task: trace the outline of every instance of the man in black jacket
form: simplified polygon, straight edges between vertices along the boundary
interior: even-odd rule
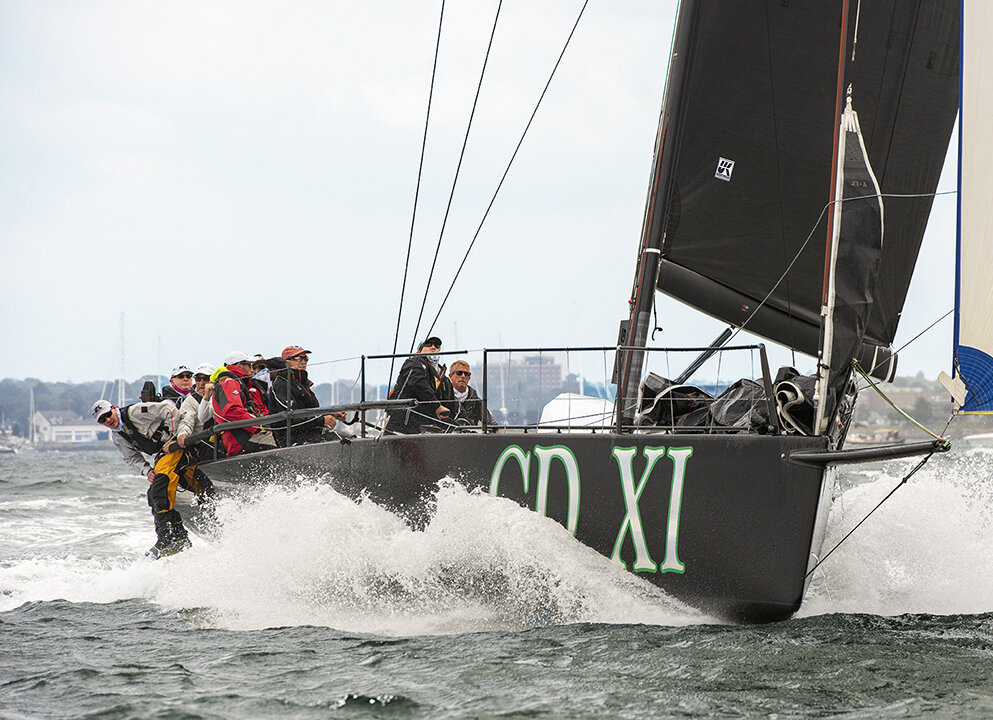
[[[469,383],[471,375],[471,368],[465,360],[457,360],[452,363],[449,375],[453,395],[452,401],[455,406],[453,414],[453,419],[456,424],[481,425],[481,421],[483,410],[482,402],[477,392]],[[493,427],[495,422],[487,410],[487,423],[489,427]]]
[[[298,345],[292,345],[284,349],[279,357],[268,360],[270,384],[267,402],[270,415],[285,411],[320,407],[320,403],[311,388],[313,384],[309,379],[307,369],[311,352]],[[334,428],[338,419],[343,419],[344,415],[319,415],[312,418],[298,419],[291,422],[289,441],[294,445],[319,442],[323,440],[323,431],[325,427]],[[286,423],[270,426],[278,447],[286,447],[287,443]]]
[[[391,414],[386,428],[388,432],[407,434],[420,433],[422,425],[434,424],[438,421],[447,424],[451,409],[443,403],[451,399],[451,386],[444,372],[444,366],[439,367],[439,353],[443,342],[438,337],[429,337],[419,346],[417,354],[410,356],[402,365],[395,384],[389,395],[389,399],[416,399],[420,404],[409,410],[395,410]]]

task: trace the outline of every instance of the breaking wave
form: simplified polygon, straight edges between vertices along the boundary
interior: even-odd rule
[[[372,634],[407,635],[517,629],[576,622],[676,625],[712,622],[577,542],[562,526],[508,500],[468,491],[456,482],[445,482],[436,499],[436,512],[424,530],[415,530],[370,500],[355,502],[338,494],[319,478],[302,479],[295,486],[273,485],[219,501],[215,530],[195,535],[193,549],[154,564],[140,557],[154,539],[141,485],[95,465],[91,472],[78,473],[56,487],[36,486],[36,474],[2,480],[7,491],[0,500],[0,613],[27,603],[63,599],[75,603],[146,599],[170,611],[181,611],[199,626],[239,629],[313,625]],[[948,455],[936,456],[893,495],[815,572],[801,615],[864,613],[880,615],[980,613],[993,612],[993,482],[993,448],[960,441]],[[898,483],[916,461],[906,460],[844,471],[828,526],[824,550],[830,549]]]
[[[166,578],[156,594],[157,601],[170,608],[199,608],[208,624],[240,629],[295,625],[323,625],[360,632],[406,635],[516,629],[573,622],[640,623],[679,625],[705,619],[578,542],[557,522],[541,517],[511,501],[471,491],[454,482],[445,482],[436,498],[436,512],[424,530],[414,530],[392,514],[369,501],[353,502],[317,481],[291,488],[270,485],[253,494],[221,503],[216,537],[170,560]]]
[[[993,612],[993,563],[990,559],[993,535],[993,449],[960,441],[949,455],[935,456],[888,500],[815,572],[801,615],[837,612],[891,615],[910,613],[952,614]],[[856,471],[847,477],[849,487],[834,500],[824,547],[826,553],[898,484],[916,462],[912,459],[892,462],[872,469]]]

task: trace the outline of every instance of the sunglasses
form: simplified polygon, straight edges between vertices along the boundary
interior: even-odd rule
[[[100,424],[104,424],[111,419],[113,414],[112,411],[108,411],[99,417],[96,421]]]
[[[198,382],[203,381],[207,381],[211,378],[207,375],[199,374],[194,376],[194,380]]]
[[[454,370],[453,374],[458,376],[471,377],[471,372],[467,371],[462,371]]]
[[[301,355],[295,356],[288,358],[289,361],[305,362],[309,362],[309,356],[305,354]]]
[[[181,373],[181,374],[174,376],[174,377],[182,379],[189,379],[193,378],[193,374],[191,373]]]

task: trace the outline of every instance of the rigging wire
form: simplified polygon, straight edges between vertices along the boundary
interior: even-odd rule
[[[411,345],[411,352],[416,343],[428,296],[450,211],[471,128],[493,43],[503,1],[499,0],[488,45],[480,75],[461,150],[444,215],[422,302]],[[428,332],[428,336],[434,328],[432,323],[432,328]]]
[[[912,343],[927,333],[934,327],[954,312],[954,307],[945,313],[908,341],[898,349],[892,353],[891,357],[896,357]],[[881,360],[869,370],[868,374],[870,375],[885,361]],[[864,389],[864,386],[858,389]]]
[[[442,29],[445,4],[445,0],[442,0],[432,71],[422,143],[409,236],[406,258],[393,347],[391,354],[396,354],[402,314],[403,304],[408,275],[412,246],[412,242],[424,160],[431,108],[439,54],[441,33]],[[390,377],[392,380],[395,359],[391,359]]]
[[[934,454],[934,450],[919,461],[917,465],[868,513],[827,553],[808,571],[804,577],[804,581],[836,550],[880,507],[901,487],[915,474],[923,467]]]
[[[852,362],[855,369],[868,383],[890,407],[916,427],[937,440],[942,440],[940,436],[934,433],[897,406],[890,398],[886,396],[878,386],[869,376],[856,360]]]
[[[658,319],[657,308],[656,303],[652,302],[653,318],[653,328],[651,334],[651,339],[654,343],[655,337],[655,333],[658,331],[665,331],[658,323]]]
[[[513,153],[493,194],[471,241],[435,316],[427,333],[429,336],[434,328],[474,245],[480,233],[482,227],[509,172],[535,117],[575,32],[588,4],[589,0],[585,0],[581,9],[560,53]]]
[[[842,203],[854,200],[864,200],[875,197],[882,198],[914,198],[935,197],[958,194],[956,190],[942,192],[906,194],[884,193],[836,200],[826,203],[808,235],[782,274],[763,299],[756,306],[746,319],[739,325],[728,339],[725,344],[730,343],[740,331],[745,330],[747,325],[758,312],[766,303],[786,277],[800,257],[814,235],[821,221],[828,209],[836,203]]]
[[[954,312],[954,308],[950,309],[940,317],[898,349],[893,355],[897,355],[913,342],[918,339],[932,329],[936,325]]]

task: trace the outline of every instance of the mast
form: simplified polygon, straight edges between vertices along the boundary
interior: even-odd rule
[[[831,211],[829,215],[825,256],[824,274],[822,286],[820,342],[817,369],[817,382],[815,396],[816,414],[812,429],[814,434],[823,434],[827,421],[827,417],[834,409],[828,397],[827,387],[829,379],[834,320],[833,313],[834,280],[837,261],[837,249],[841,224],[842,204],[839,199],[843,193],[842,185],[844,170],[845,134],[843,130],[842,108],[848,38],[848,0],[843,0],[842,5],[836,98],[830,201]],[[846,111],[850,110],[850,87]]]
[[[649,325],[658,283],[668,209],[667,204],[676,157],[675,143],[671,139],[679,133],[681,96],[690,68],[686,60],[690,46],[699,24],[697,0],[684,0],[680,4],[671,45],[668,73],[655,145],[652,173],[646,203],[628,320],[622,321],[618,339],[618,347],[644,348],[647,344]],[[615,358],[614,379],[617,385],[616,418],[618,428],[631,421],[634,416],[645,355],[643,350],[619,350]]]
[[[813,433],[840,439],[835,431],[847,422],[841,418],[837,424],[831,425],[852,378],[854,361],[860,358],[876,295],[885,235],[885,215],[880,186],[869,159],[858,116],[853,107],[853,85],[848,83],[844,111],[839,117],[835,134],[834,179],[831,197],[830,233],[826,245],[825,271],[821,318],[821,346],[819,350]],[[857,38],[852,38],[850,55],[844,20],[838,71],[839,82],[844,82],[846,61],[854,64]],[[858,7],[854,20],[847,26],[858,28]],[[872,372],[875,368],[868,364],[867,371]]]

